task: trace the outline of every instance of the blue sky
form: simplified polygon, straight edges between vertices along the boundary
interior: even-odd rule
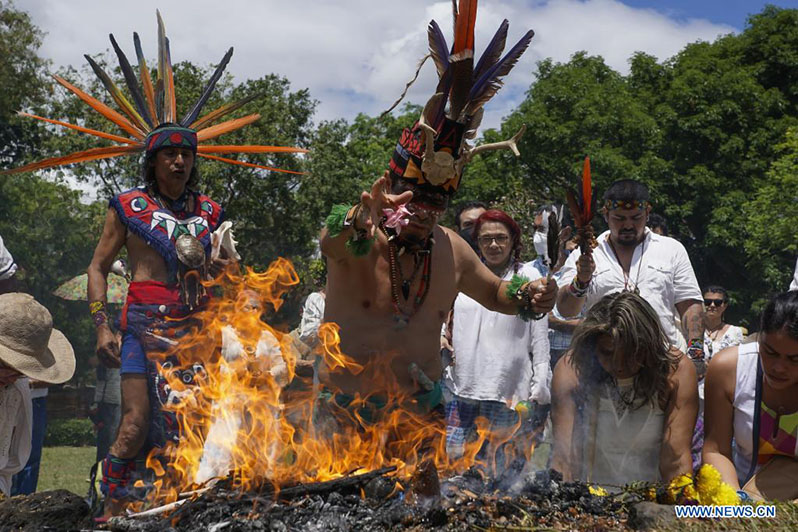
[[[798,8],[798,0],[776,0],[769,2],[749,0],[622,0],[624,4],[632,7],[653,8],[666,14],[676,20],[692,18],[703,18],[714,22],[726,24],[741,30],[744,28],[748,15],[760,12],[767,3],[786,8]]]

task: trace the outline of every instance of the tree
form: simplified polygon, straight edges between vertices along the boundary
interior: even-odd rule
[[[27,13],[14,9],[13,2],[0,0],[0,164],[4,165],[19,159],[23,152],[33,153],[40,140],[36,134],[37,130],[31,126],[28,120],[17,117],[15,112],[40,104],[46,91],[43,73],[48,63],[37,55],[37,51],[41,44],[42,33],[31,21]]]

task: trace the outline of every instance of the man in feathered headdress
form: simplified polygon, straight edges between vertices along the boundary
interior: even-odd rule
[[[90,310],[97,332],[97,354],[105,364],[121,368],[123,413],[118,435],[103,463],[102,489],[106,496],[106,514],[117,512],[130,494],[128,485],[137,459],[145,457],[150,449],[179,439],[176,416],[162,407],[181,398],[168,384],[164,372],[175,372],[187,386],[204,371],[200,364],[179,368],[177,360],[163,353],[178,344],[191,322],[191,316],[207,299],[202,283],[211,267],[225,265],[224,258],[211,265],[212,235],[225,218],[221,205],[195,190],[198,179],[196,156],[233,164],[279,171],[283,170],[210,154],[290,152],[305,152],[300,148],[207,144],[210,140],[255,122],[260,114],[218,121],[254,99],[254,95],[199,115],[233,54],[230,47],[199,97],[181,120],[177,119],[175,91],[169,46],[162,20],[158,13],[158,79],[153,83],[136,33],[134,37],[141,87],[131,66],[112,35],[111,40],[133,102],[129,101],[107,73],[90,56],[85,56],[121,112],[116,111],[57,76],[57,81],[126,133],[127,137],[42,117],[26,115],[117,143],[33,163],[7,172],[31,171],[60,165],[144,152],[143,177],[144,185],[119,194],[111,200],[103,231],[88,271],[88,295]],[[107,275],[122,246],[126,248],[133,277],[119,323],[123,334],[120,347],[110,327],[106,304]]]
[[[474,147],[467,140],[475,138],[485,103],[496,93],[506,75],[527,47],[534,33],[530,31],[502,58],[509,23],[505,20],[477,63],[474,59],[475,0],[461,0],[455,18],[455,41],[450,50],[436,21],[431,21],[428,28],[430,51],[440,79],[436,92],[413,127],[403,131],[386,172],[354,206],[334,206],[321,237],[321,249],[328,259],[328,290],[325,320],[340,325],[341,351],[367,368],[391,355],[391,383],[377,381],[343,369],[322,368],[321,378],[329,396],[342,405],[342,397],[379,395],[394,386],[411,396],[417,410],[429,412],[439,407],[441,399],[439,341],[441,326],[458,292],[465,293],[490,310],[541,320],[553,306],[557,290],[554,282],[516,278],[510,283],[501,281],[479,259],[467,242],[454,232],[436,224],[459,186],[465,164],[478,152],[505,148],[517,153],[516,142],[523,130],[508,141]]]

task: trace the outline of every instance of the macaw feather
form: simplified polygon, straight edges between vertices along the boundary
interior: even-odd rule
[[[150,72],[145,59],[138,34],[134,31],[134,44],[136,52],[139,70],[140,79],[147,102],[148,109],[154,125],[159,122],[159,115],[156,110],[155,99],[155,94]]]
[[[123,116],[106,105],[73,85],[58,75],[54,75],[54,79],[60,84],[73,93],[106,118],[137,139],[143,139],[145,135],[143,131],[136,127],[128,120]]]
[[[476,21],[477,7],[477,0],[460,0],[455,21],[455,27],[454,42],[451,55],[456,56],[470,50],[473,58],[474,42],[474,30]]]
[[[215,138],[219,136],[236,130],[246,126],[256,121],[260,118],[260,114],[255,113],[243,117],[229,120],[216,125],[205,128],[201,130],[197,131],[197,142],[203,142]]]
[[[547,253],[549,272],[556,265],[559,259],[560,248],[559,239],[559,235],[561,228],[556,206],[548,216],[547,243]]]
[[[143,145],[137,145],[135,146],[115,146],[94,148],[69,154],[64,156],[50,158],[36,162],[20,167],[0,172],[3,174],[12,174],[39,170],[56,166],[109,158],[145,150]]]
[[[47,118],[20,111],[21,112],[16,113],[20,116],[24,116],[64,127],[87,134],[125,144],[140,144],[140,142],[135,140],[96,130],[61,121]]]
[[[154,123],[151,117],[135,75],[134,71],[127,58],[112,34],[108,34],[117,57],[128,88],[135,104],[139,115],[144,121],[149,128],[154,128]]]
[[[435,20],[431,20],[428,26],[428,37],[430,53],[436,66],[438,76],[441,80],[449,67],[449,50],[444,36],[440,28]]]
[[[571,188],[566,189],[566,197],[568,206],[574,221],[575,226],[578,228],[584,227],[584,223],[582,215],[582,210],[579,204],[577,197],[577,193]]]
[[[308,153],[307,149],[294,147],[276,146],[250,145],[211,145],[203,144],[198,146],[198,154],[217,153],[304,153]]]
[[[469,102],[467,114],[472,114],[491,99],[503,84],[501,78],[507,75],[512,69],[528,47],[534,35],[534,31],[529,30],[510,51],[476,80],[471,88],[468,98]]]
[[[581,193],[582,207],[582,218],[589,224],[593,217],[593,200],[591,175],[590,162],[589,157],[585,157],[583,168]]]
[[[192,108],[183,118],[179,123],[186,127],[196,121],[199,114],[209,98],[227,66],[233,54],[233,47],[230,47],[222,59],[206,85],[200,97]]]
[[[172,105],[174,89],[174,83],[170,61],[169,53],[168,40],[166,36],[165,27],[159,10],[156,10],[158,29],[158,81],[156,84],[156,105],[160,112],[161,122],[174,122],[174,115],[172,112]],[[160,106],[158,106],[158,96],[160,92]]]
[[[126,99],[120,89],[105,71],[86,53],[85,57],[93,70],[104,86],[111,97],[117,105],[128,117],[134,125],[143,131],[147,131],[149,129],[147,124],[139,114],[133,107],[131,103]]]
[[[198,156],[204,158],[242,166],[286,173],[301,175],[306,175],[305,172],[294,171],[252,163],[237,160],[208,154],[206,153],[198,153]]]
[[[448,115],[452,120],[460,121],[461,114],[468,102],[468,96],[472,83],[473,61],[473,57],[469,57],[450,62],[451,82],[450,94],[449,98],[450,104]]]
[[[485,72],[496,64],[500,59],[506,44],[506,41],[509,25],[508,19],[504,19],[500,26],[481,56],[474,69],[473,77],[474,81],[478,80]]]
[[[201,117],[188,126],[189,127],[198,131],[206,127],[230,113],[235,111],[252,101],[263,95],[256,93],[236,101],[225,104]]]

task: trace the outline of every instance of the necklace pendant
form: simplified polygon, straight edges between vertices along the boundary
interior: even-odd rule
[[[394,315],[394,330],[400,330],[406,328],[410,320],[405,316],[396,314],[398,315]]]
[[[409,296],[410,288],[410,283],[408,280],[404,280],[401,287],[402,293],[405,300],[407,300]]]

